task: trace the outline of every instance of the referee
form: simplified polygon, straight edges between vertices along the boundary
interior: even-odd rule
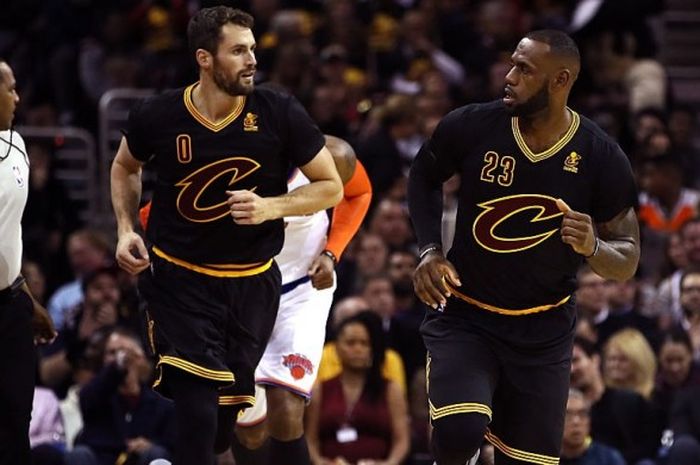
[[[55,337],[55,330],[46,310],[32,297],[20,273],[22,252],[21,229],[20,223],[28,193],[29,164],[23,139],[11,128],[15,110],[19,97],[16,91],[16,82],[11,69],[6,62],[0,60],[0,354],[0,455],[0,465],[31,464],[28,432],[31,414],[35,377],[35,343],[47,343]]]

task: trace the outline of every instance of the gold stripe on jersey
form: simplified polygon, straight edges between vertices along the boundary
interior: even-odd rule
[[[492,411],[490,407],[484,404],[476,403],[461,403],[453,404],[437,408],[432,403],[429,399],[430,416],[431,420],[436,420],[450,415],[468,413],[479,413],[487,416],[491,421],[492,415]]]
[[[487,431],[484,437],[505,455],[511,458],[528,463],[532,463],[542,465],[556,465],[560,462],[558,457],[551,456],[529,452],[514,448],[509,446],[488,430]]]
[[[211,380],[229,383],[233,383],[235,380],[233,373],[230,371],[222,371],[209,369],[175,356],[163,355],[165,356],[160,356],[156,366],[167,365],[173,366],[200,377]]]
[[[571,296],[567,296],[555,303],[520,309],[506,309],[481,302],[466,295],[456,290],[448,281],[449,280],[443,278],[443,282],[452,295],[468,303],[489,311],[505,315],[514,316],[519,316],[546,311],[557,307],[567,302]]]
[[[254,406],[255,404],[255,396],[250,396],[240,395],[238,396],[219,396],[218,403],[219,405],[226,406],[234,405],[247,404]]]
[[[572,114],[572,121],[570,127],[561,139],[550,148],[540,153],[534,153],[527,145],[520,131],[517,117],[511,118],[512,131],[517,144],[522,152],[530,161],[534,162],[541,161],[550,157],[555,154],[567,144],[574,136],[580,124],[580,119],[579,114],[567,107],[567,110]]]
[[[174,264],[198,273],[204,274],[210,276],[226,278],[246,277],[256,275],[266,271],[271,267],[273,260],[271,259],[267,261],[248,264],[212,264],[196,265],[169,255],[157,247],[153,246],[153,252],[160,257]]]
[[[227,117],[216,123],[211,121],[199,112],[195,106],[192,99],[192,93],[195,87],[199,85],[199,81],[185,88],[183,96],[185,106],[191,115],[200,123],[212,131],[217,132],[223,129],[236,119],[241,113],[245,105],[246,97],[242,96],[237,99],[234,107]]]

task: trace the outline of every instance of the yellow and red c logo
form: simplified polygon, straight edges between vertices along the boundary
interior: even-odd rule
[[[201,207],[198,203],[200,198],[209,186],[221,177],[233,173],[228,185],[230,186],[248,176],[260,168],[260,164],[251,159],[243,157],[232,157],[209,164],[197,170],[175,184],[181,189],[177,199],[177,207],[179,212],[190,221],[199,223],[215,221],[231,213],[228,205],[225,201],[212,205]]]
[[[483,248],[496,253],[509,253],[521,251],[534,247],[547,239],[559,230],[559,226],[552,228],[551,223],[540,223],[563,215],[556,205],[556,198],[538,194],[522,194],[503,197],[478,204],[484,211],[479,214],[473,223],[473,235],[475,239]],[[529,222],[533,226],[540,225],[541,232],[537,232],[531,235],[519,237],[502,237],[495,233],[496,228],[516,215],[527,210],[533,210]]]

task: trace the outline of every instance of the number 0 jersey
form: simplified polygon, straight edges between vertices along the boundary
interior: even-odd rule
[[[148,240],[167,256],[193,264],[229,271],[268,261],[280,251],[284,236],[283,219],[268,221],[258,225],[236,225],[230,214],[225,191],[247,189],[263,197],[277,196],[287,192],[287,174],[292,166],[302,166],[312,160],[325,144],[323,136],[296,98],[267,89],[256,89],[249,95],[241,98],[239,103],[224,120],[214,124],[198,112],[192,101],[192,92],[198,83],[185,88],[167,92],[144,101],[131,111],[126,132],[127,143],[133,156],[153,166],[157,177],[147,233]]]
[[[460,174],[459,204],[454,243],[447,257],[456,266],[463,284],[457,295],[468,302],[498,313],[514,315],[538,312],[564,303],[575,289],[575,275],[584,258],[561,240],[560,231],[562,215],[555,203],[556,198],[562,198],[573,210],[589,214],[595,223],[607,222],[626,209],[636,204],[636,190],[630,164],[618,145],[592,122],[569,109],[573,121],[568,130],[554,146],[539,154],[529,149],[520,133],[518,119],[509,115],[501,101],[461,107],[445,117],[423,150],[430,150],[441,181],[456,173]]]

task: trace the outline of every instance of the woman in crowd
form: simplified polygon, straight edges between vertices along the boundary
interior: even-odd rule
[[[310,454],[314,465],[399,465],[405,458],[409,449],[409,422],[407,414],[407,403],[403,391],[396,383],[387,380],[380,374],[385,350],[385,342],[379,316],[370,311],[360,313],[341,322],[337,334],[337,352],[343,368],[339,376],[316,385],[307,412],[307,422],[306,431]]]

